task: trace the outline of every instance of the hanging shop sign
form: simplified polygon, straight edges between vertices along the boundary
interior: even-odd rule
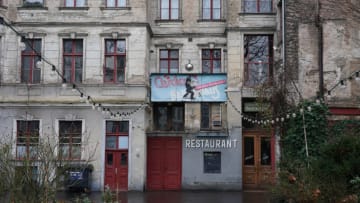
[[[200,148],[215,149],[219,149],[224,148],[222,149],[231,148],[236,148],[237,146],[237,140],[235,139],[186,139],[185,142],[185,148]]]
[[[151,77],[151,101],[154,102],[199,102],[203,101],[210,102],[226,102],[226,94],[225,90],[227,85],[227,78],[226,74],[203,74],[199,75],[191,74],[152,74]]]
[[[254,112],[265,111],[263,110],[268,109],[270,108],[270,104],[268,103],[264,103],[260,104],[255,102],[245,102],[244,105],[244,112]]]

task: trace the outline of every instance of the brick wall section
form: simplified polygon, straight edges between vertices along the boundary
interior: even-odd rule
[[[315,15],[315,5],[314,0],[290,0],[286,2],[286,11],[285,18],[286,34],[285,32],[286,40],[285,38],[286,44],[286,51],[285,55],[286,59],[286,66],[287,72],[292,74],[293,79],[298,80],[298,47],[299,49],[298,30],[299,24],[306,23],[314,23]]]

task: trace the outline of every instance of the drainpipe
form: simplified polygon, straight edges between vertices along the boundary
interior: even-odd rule
[[[323,28],[321,20],[320,9],[320,0],[317,0],[316,10],[316,17],[315,22],[318,29],[318,57],[319,75],[319,88],[318,97],[322,99],[324,98],[324,86],[323,59]]]

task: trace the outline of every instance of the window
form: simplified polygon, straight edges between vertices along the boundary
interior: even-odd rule
[[[219,103],[201,103],[201,126],[200,126],[202,130],[206,130],[217,129],[221,128],[222,124],[221,113],[221,104]]]
[[[17,130],[16,151],[16,157],[19,159],[32,159],[36,157],[37,153],[37,147],[39,143],[39,121],[28,121],[18,120],[17,123]]]
[[[203,0],[202,3],[202,19],[207,20],[219,20],[221,17],[221,0]]]
[[[160,13],[161,11],[160,17],[161,15],[161,20],[174,20],[179,19],[179,0],[160,0],[161,2],[161,8]]]
[[[127,121],[106,121],[106,149],[115,150],[128,150],[129,140],[129,136],[128,138],[129,132],[129,122]],[[107,157],[110,159],[111,158],[111,162],[112,161],[112,157],[111,157]]]
[[[184,104],[182,103],[155,103],[154,106],[154,120],[155,128],[156,130],[167,131],[180,131],[184,130]]]
[[[125,79],[126,56],[126,44],[124,39],[108,39],[106,40],[105,41],[105,57],[104,78],[104,82],[119,83],[123,83]]]
[[[83,40],[81,39],[64,39],[63,42],[63,65],[64,77],[66,80],[66,82],[73,83],[81,83],[82,81],[83,65]]]
[[[267,13],[272,12],[272,0],[244,0],[243,3],[244,12],[247,13]]]
[[[178,73],[179,71],[179,51],[177,50],[162,49],[161,51],[160,49],[160,73]]]
[[[65,7],[85,7],[85,1],[87,0],[63,0],[65,1],[64,4],[65,2]]]
[[[105,0],[106,2],[106,7],[126,7],[126,1],[128,0]]]
[[[82,121],[59,121],[59,156],[63,159],[76,160],[81,159],[81,153],[82,131]]]
[[[268,83],[270,78],[272,75],[272,36],[268,35],[244,35],[244,57],[245,65],[244,63],[245,69],[245,86],[254,86],[266,83]]]
[[[30,7],[42,7],[43,5],[43,0],[24,0],[23,2],[23,6]]]
[[[25,39],[21,41],[24,42],[26,46],[24,51],[22,51],[21,56],[21,82],[24,83],[40,83],[41,71],[40,69],[36,68],[36,62],[40,61],[41,59],[41,55],[40,57],[41,51],[41,39]]]
[[[220,73],[221,71],[221,50],[219,49],[203,49],[202,52],[202,72],[205,73]]]
[[[204,152],[204,173],[221,173],[221,152]]]

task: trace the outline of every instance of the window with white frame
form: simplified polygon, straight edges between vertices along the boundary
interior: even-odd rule
[[[126,7],[127,5],[127,0],[105,0],[106,2],[106,7],[113,8],[122,7]]]
[[[180,0],[160,0],[160,19],[163,20],[175,20],[179,19],[180,8],[179,3]]]
[[[82,132],[82,121],[59,121],[59,155],[62,159],[69,160],[77,160],[81,159],[81,154]]]
[[[126,44],[125,39],[106,39],[105,42],[105,54],[104,59],[105,57],[104,72],[104,82],[109,83],[124,83],[125,79],[126,56]]]
[[[220,73],[221,71],[221,49],[203,49],[202,52],[202,73]]]
[[[178,73],[179,71],[179,50],[177,49],[160,49],[160,65],[159,72],[162,73]]]
[[[273,38],[272,35],[244,35],[244,67],[245,72],[244,77],[246,87],[247,86],[256,86],[262,84],[269,83],[272,76],[273,48],[272,50],[273,42],[272,43]]]
[[[200,125],[201,130],[212,130],[221,129],[222,125],[222,118],[221,111],[222,111],[220,103],[201,103],[201,127]]]
[[[86,5],[86,0],[64,0],[64,3],[65,7],[85,7]]]
[[[25,48],[26,49],[21,52],[21,82],[24,83],[40,83],[41,74],[41,70],[40,69],[36,67],[36,63],[41,60],[41,39],[24,39],[21,41],[25,44]]]
[[[220,20],[221,18],[222,3],[220,2],[223,0],[202,0],[202,19],[207,20]]]
[[[243,0],[243,9],[245,13],[268,13],[272,12],[273,8],[272,7],[272,0]]]
[[[44,4],[44,0],[23,0],[23,6],[30,7],[42,7]]]
[[[39,137],[40,121],[36,120],[19,120],[15,123],[17,124],[16,129],[17,129],[16,134],[16,158],[19,159],[32,159],[36,158],[37,154],[37,149],[39,142]]]
[[[82,81],[83,67],[83,40],[81,39],[64,39],[63,42],[63,73],[64,77],[68,83],[81,83]]]

